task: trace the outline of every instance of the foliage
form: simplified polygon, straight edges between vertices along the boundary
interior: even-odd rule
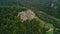
[[[19,7],[15,6],[17,7],[10,6],[6,7],[7,6],[3,7],[0,7],[0,34],[40,34],[41,33],[42,34],[43,33],[43,29],[41,27],[43,26],[41,24],[43,23],[39,24],[41,22],[39,21],[35,19],[34,19],[30,21],[26,20],[28,21],[22,22],[21,21],[19,18],[18,16],[17,18],[18,13],[27,9]]]

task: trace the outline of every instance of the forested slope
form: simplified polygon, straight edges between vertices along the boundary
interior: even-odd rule
[[[52,24],[55,30],[54,31],[56,30],[56,32],[60,32],[60,0],[0,0],[0,34],[20,34],[21,33],[21,34],[40,34],[40,32],[38,30],[39,29],[39,25],[38,24],[40,23],[35,20],[32,20],[31,22],[27,21],[23,23],[20,21],[19,17],[17,17],[18,13],[22,11],[25,11],[26,9],[30,9],[33,10],[34,13],[36,14],[36,15],[39,19],[41,19],[43,23],[49,23]],[[59,34],[59,33],[56,33],[56,34]],[[46,33],[46,31],[44,31]],[[57,31],[56,28],[57,28]],[[32,28],[32,27],[34,27]],[[48,27],[47,28],[48,28]],[[32,31],[33,30],[33,31]],[[28,33],[27,32],[28,32]],[[55,33],[55,32],[54,32]]]
[[[36,19],[33,19],[33,20],[29,21],[28,20],[24,22],[21,22],[20,18],[16,16],[18,15],[19,12],[24,11],[26,10],[26,8],[20,7],[19,6],[2,6],[0,7],[0,34],[40,34],[40,33],[42,34],[43,32],[46,32],[46,30],[44,31],[44,25],[42,23],[45,23],[46,22],[38,18],[37,20]],[[41,23],[41,24],[40,23]],[[42,24],[42,25],[41,25]],[[43,27],[43,28],[42,28]]]

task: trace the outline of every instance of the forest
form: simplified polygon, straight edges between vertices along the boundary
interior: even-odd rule
[[[0,0],[0,34],[60,34],[60,0]],[[23,15],[22,18],[21,15]],[[20,15],[18,16],[18,15]],[[26,15],[24,16],[24,15]],[[30,12],[29,12],[30,11]],[[20,13],[20,14],[19,14]],[[24,14],[25,13],[25,14]],[[31,14],[30,13],[31,13]],[[25,20],[24,20],[25,19]]]

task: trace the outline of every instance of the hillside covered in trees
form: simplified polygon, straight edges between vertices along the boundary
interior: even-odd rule
[[[59,5],[60,1],[60,0],[0,0],[0,34],[60,34],[60,3]],[[34,12],[36,18],[35,18],[31,20],[30,21],[29,18],[28,16],[27,18],[28,18],[26,21],[22,22],[22,19],[21,21],[19,16],[18,18],[18,13],[23,11],[24,12],[28,10],[29,9],[33,11],[31,12]],[[30,15],[31,17],[30,17],[30,19],[31,19],[31,18],[32,17],[34,17]],[[29,13],[27,15],[29,16]]]

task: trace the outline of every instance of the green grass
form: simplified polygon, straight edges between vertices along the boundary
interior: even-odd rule
[[[54,26],[52,24],[48,23],[45,24],[49,26],[47,27],[53,28],[54,30]],[[48,32],[45,33],[48,34],[53,34],[53,30],[52,30]]]

